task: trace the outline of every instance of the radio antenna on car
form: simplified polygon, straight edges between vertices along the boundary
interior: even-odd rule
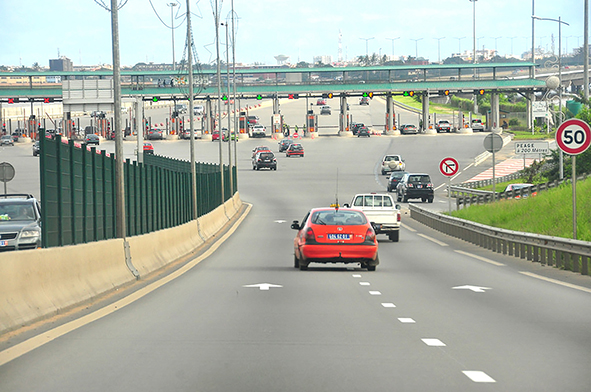
[[[338,210],[339,206],[338,195],[338,167],[337,167],[336,184],[335,198],[336,202],[335,208]]]

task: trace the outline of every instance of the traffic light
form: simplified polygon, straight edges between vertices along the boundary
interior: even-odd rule
[[[54,98],[48,97],[46,97],[42,100],[44,100],[44,103],[49,103],[54,102]]]
[[[332,97],[333,99],[333,93],[328,93],[327,96],[327,98],[331,99]]]
[[[262,98],[263,98],[261,94],[258,94],[256,97],[257,100],[262,100]]]
[[[17,103],[19,102],[19,98],[8,98],[8,103],[11,104]]]
[[[299,94],[295,93],[296,94],[288,94],[288,99],[299,99]]]
[[[475,94],[479,95],[483,95],[485,94],[485,90],[483,89],[478,89],[480,90],[475,90]]]
[[[403,94],[403,96],[408,97],[414,97],[414,91],[404,91]]]
[[[152,99],[153,102],[158,102],[160,98],[158,96],[154,96]]]
[[[228,96],[225,94],[223,94],[221,99],[223,100],[221,101],[227,102],[228,100]]]
[[[440,95],[442,95],[449,96],[450,92],[449,90],[442,90],[444,91],[440,91],[439,94]]]
[[[366,97],[373,98],[373,92],[364,92],[362,95],[362,97]]]

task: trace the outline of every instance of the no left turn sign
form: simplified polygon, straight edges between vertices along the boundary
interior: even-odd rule
[[[457,160],[451,157],[447,157],[442,160],[439,165],[440,172],[445,176],[451,177],[458,173],[459,169],[459,164]]]
[[[569,119],[561,124],[557,130],[556,135],[556,142],[559,148],[564,152],[571,155],[577,155],[585,151],[591,143],[591,127],[585,122],[578,119]]]

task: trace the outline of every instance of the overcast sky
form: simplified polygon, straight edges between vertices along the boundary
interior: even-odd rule
[[[236,62],[276,64],[275,55],[287,55],[293,63],[300,61],[313,62],[313,56],[331,55],[335,62],[338,56],[340,30],[342,45],[342,59],[347,60],[366,54],[366,41],[369,54],[392,54],[392,43],[395,55],[418,55],[436,62],[438,58],[438,37],[442,60],[453,53],[472,49],[473,4],[468,0],[323,0],[234,0],[234,8],[237,15]],[[110,4],[110,0],[0,0],[0,65],[21,65],[30,66],[36,62],[44,66],[59,55],[68,57],[77,65],[112,64],[110,13],[98,4],[102,2]],[[120,51],[122,65],[133,65],[139,62],[172,63],[171,8],[175,11],[175,54],[177,63],[184,55],[186,31],[186,0],[128,0],[119,11]],[[476,33],[479,48],[498,49],[500,55],[512,54],[520,55],[531,48],[531,20],[532,0],[477,0],[476,5]],[[562,27],[563,53],[583,45],[583,26],[584,0],[535,0],[535,15],[546,18],[561,19],[571,25]],[[198,59],[206,64],[216,58],[215,44],[214,0],[190,0],[193,31]],[[551,35],[555,37],[555,51],[558,52],[558,23],[550,21],[536,21],[536,45],[551,51]],[[230,16],[231,0],[217,0],[222,21]],[[225,59],[225,27],[220,28],[221,56]],[[166,4],[177,2],[178,6],[173,8]]]

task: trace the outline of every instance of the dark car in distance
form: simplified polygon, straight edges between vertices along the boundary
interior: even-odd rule
[[[92,144],[99,145],[100,143],[100,137],[94,134],[87,134],[85,138],[85,144],[88,145]]]
[[[417,134],[418,132],[418,130],[416,126],[412,124],[405,124],[401,126],[400,127],[400,133],[403,134]]]
[[[146,139],[149,140],[162,140],[163,138],[163,131],[159,129],[152,129],[147,131]]]
[[[365,126],[362,126],[357,129],[357,137],[365,136],[366,137],[370,137],[370,133],[369,129]]]
[[[397,201],[407,202],[410,199],[420,199],[424,202],[428,201],[429,203],[433,203],[434,193],[433,185],[429,175],[425,173],[406,173],[399,182],[396,189],[397,193]]]
[[[277,163],[276,159],[274,155],[271,151],[258,151],[252,159],[252,164],[253,170],[259,170],[262,168],[268,168],[271,170],[277,170]]]
[[[294,141],[291,139],[283,139],[278,143],[279,145],[279,152],[285,152]]]
[[[393,171],[390,175],[388,179],[387,192],[392,192],[396,191],[397,186],[400,181],[405,174],[408,172],[404,171]]]
[[[41,247],[41,217],[39,203],[31,194],[2,194],[0,197],[0,252],[5,251],[15,250],[36,249]]]

